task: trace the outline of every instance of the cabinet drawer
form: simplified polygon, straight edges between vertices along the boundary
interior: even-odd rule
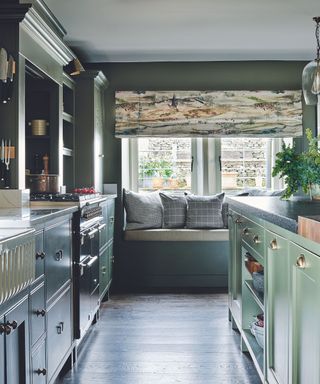
[[[264,257],[264,228],[257,224],[246,218],[242,218],[241,227],[241,239],[257,252],[261,257]]]
[[[44,384],[48,381],[47,380],[46,355],[45,340],[44,340],[37,350],[33,353],[32,358],[31,366],[32,376],[32,384]]]
[[[43,231],[40,232],[35,235],[35,256],[36,262],[35,273],[35,277],[36,279],[44,274],[44,261],[45,255],[44,250]]]
[[[30,301],[31,314],[30,318],[31,322],[31,343],[33,346],[45,331],[45,317],[46,313],[45,308],[45,299],[44,282],[38,286],[31,292]]]
[[[70,224],[69,219],[65,221],[61,222],[54,226],[45,230],[45,251],[46,255],[45,260],[45,268],[47,283],[47,301],[51,298],[56,291],[58,291],[63,284],[70,279],[71,273],[71,245]]]
[[[72,342],[71,327],[71,292],[69,287],[47,312],[47,344],[49,353],[48,354],[48,381],[52,377],[68,350],[71,346]]]

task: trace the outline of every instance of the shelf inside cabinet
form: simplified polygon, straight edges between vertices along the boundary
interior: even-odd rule
[[[264,349],[259,346],[255,338],[252,334],[250,330],[244,328],[243,333],[244,341],[248,348],[253,361],[257,369],[259,375],[263,380],[264,374],[263,376],[264,368]]]
[[[249,290],[253,297],[256,302],[261,309],[263,312],[264,310],[264,298],[263,294],[260,293],[254,288],[252,280],[245,280],[245,284]]]
[[[73,155],[73,150],[69,148],[65,147],[63,147],[63,155],[66,156],[72,157]]]
[[[72,124],[74,123],[74,117],[70,114],[66,112],[63,112],[62,116],[64,121],[66,121]]]
[[[26,139],[29,140],[49,140],[50,138],[50,136],[46,135],[30,135],[26,136]]]

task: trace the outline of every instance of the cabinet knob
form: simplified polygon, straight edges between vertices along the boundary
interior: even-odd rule
[[[64,330],[64,322],[60,322],[58,326],[56,327],[57,331],[58,334],[62,334]]]
[[[5,324],[10,327],[14,330],[18,327],[18,323],[14,320],[11,322],[10,323],[9,321]]]
[[[302,254],[300,254],[296,261],[296,267],[301,268],[299,269],[304,269],[306,267],[306,263],[305,256]]]
[[[38,375],[41,375],[41,373],[44,377],[46,375],[47,371],[45,368],[41,369],[40,368],[35,371]]]
[[[254,245],[255,244],[259,244],[260,242],[259,236],[258,235],[254,235],[253,238]]]
[[[243,221],[239,218],[238,217],[235,221],[235,224],[241,224],[242,222]]]
[[[36,259],[42,259],[42,261],[45,257],[45,252],[41,251],[43,252],[37,252],[36,255]]]
[[[276,250],[278,247],[276,239],[273,239],[270,243],[270,247],[272,250]]]
[[[41,316],[44,317],[46,313],[47,312],[43,309],[39,309],[35,311],[35,313],[37,316]]]
[[[4,334],[9,335],[11,333],[12,329],[10,326],[11,325],[5,324],[0,324],[0,335],[4,333]]]
[[[247,227],[243,229],[242,234],[247,236],[248,234],[249,236],[249,227],[248,229]]]

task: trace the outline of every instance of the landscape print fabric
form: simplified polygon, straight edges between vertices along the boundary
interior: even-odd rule
[[[301,90],[269,91],[262,90],[256,91],[235,91],[116,91],[116,121],[115,132],[117,137],[143,136],[148,137],[152,136],[171,137],[195,137],[208,136],[221,137],[225,136],[244,137],[252,136],[271,137],[293,137],[302,136],[302,113]]]

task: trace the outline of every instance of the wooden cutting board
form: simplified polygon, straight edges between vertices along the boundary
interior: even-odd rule
[[[298,234],[304,237],[314,241],[320,243],[320,215],[315,215],[317,216],[311,216],[307,217],[299,216],[298,219]]]

